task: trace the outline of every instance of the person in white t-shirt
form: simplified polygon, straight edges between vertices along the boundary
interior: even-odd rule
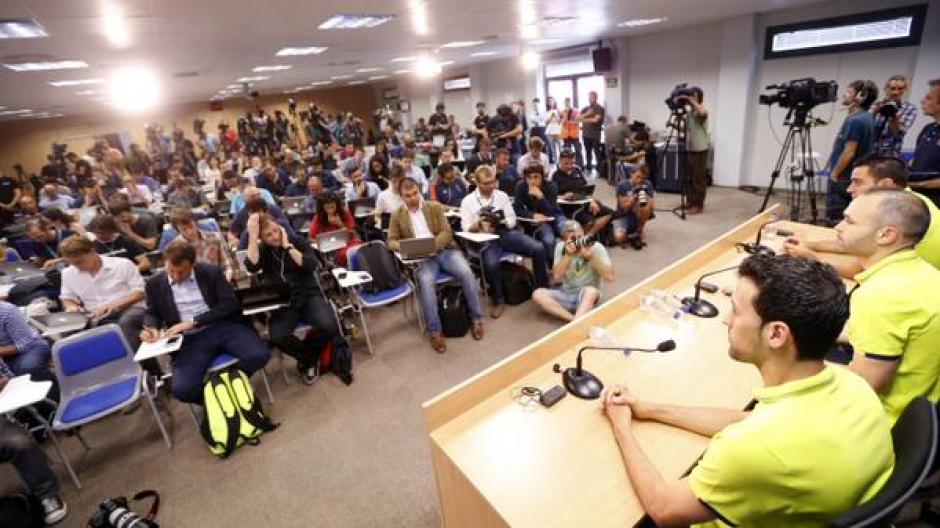
[[[543,169],[544,174],[552,174],[553,171],[549,159],[548,155],[544,153],[544,141],[539,137],[531,137],[527,144],[528,148],[528,152],[520,157],[517,162],[517,172],[522,173],[525,168],[534,165],[540,165]]]
[[[379,193],[376,199],[374,214],[376,227],[383,227],[383,215],[390,215],[396,211],[404,203],[400,194],[400,186],[405,177],[405,173],[402,165],[394,165],[391,170],[389,187]]]

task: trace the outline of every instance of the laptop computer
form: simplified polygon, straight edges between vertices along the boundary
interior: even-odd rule
[[[78,312],[58,312],[32,317],[32,320],[40,330],[44,333],[48,332],[55,333],[59,330],[71,330],[84,328],[87,324],[89,319],[85,314]]]
[[[399,252],[404,260],[413,260],[426,258],[436,254],[435,237],[425,237],[420,238],[403,239],[399,240],[400,246]]]
[[[254,283],[249,287],[235,290],[235,293],[241,304],[243,310],[250,310],[255,308],[289,302],[291,293],[290,286],[285,282],[275,282],[273,283]]]
[[[23,261],[17,261],[15,262],[5,262],[0,265],[0,274],[15,282],[21,280],[32,277],[43,275],[44,271],[31,263]]]
[[[298,196],[296,197],[285,197],[281,198],[281,207],[285,214],[289,215],[304,214],[304,210],[303,208],[306,197],[302,196]]]
[[[347,244],[349,235],[346,229],[342,229],[318,234],[316,241],[316,249],[322,253],[329,253],[344,248]]]
[[[591,197],[595,190],[595,185],[591,184],[582,187],[573,193],[572,200],[580,200]]]
[[[363,198],[361,199],[351,200],[346,205],[355,218],[364,218],[373,215],[375,207],[375,198]]]

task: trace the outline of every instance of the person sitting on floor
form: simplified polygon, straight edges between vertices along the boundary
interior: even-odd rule
[[[267,214],[255,213],[249,218],[247,229],[249,240],[245,263],[246,269],[251,273],[261,272],[264,281],[283,282],[289,285],[291,293],[289,305],[272,313],[270,321],[271,340],[277,347],[296,359],[298,370],[306,384],[311,384],[317,379],[317,367],[322,349],[328,344],[332,344],[334,356],[340,349],[348,346],[340,330],[329,300],[325,299],[317,281],[319,269],[319,260],[309,243],[301,237],[291,236]],[[310,339],[303,341],[296,338],[294,331],[301,320],[311,325],[314,331]],[[353,380],[350,372],[339,372],[334,370],[348,386]]]
[[[348,208],[344,206],[342,200],[336,194],[327,192],[317,202],[317,211],[311,222],[309,236],[311,240],[316,240],[320,234],[343,229],[347,231],[347,245],[335,252],[335,262],[344,268],[347,264],[347,253],[349,249],[362,243],[357,234],[355,221]]]
[[[646,244],[645,226],[652,217],[655,206],[655,192],[652,185],[647,178],[647,169],[645,165],[640,165],[634,170],[629,179],[623,181],[617,186],[616,191],[618,206],[613,223],[614,241],[619,244],[629,243],[635,250],[641,250]]]
[[[140,340],[150,343],[164,337],[184,336],[181,347],[172,357],[171,391],[175,398],[186,403],[203,404],[203,380],[213,360],[223,353],[239,359],[238,368],[249,376],[267,363],[270,353],[266,345],[242,315],[240,304],[233,290],[218,267],[196,262],[196,250],[186,242],[173,241],[163,250],[165,270],[158,273],[146,283],[146,311]]]
[[[398,251],[402,239],[434,237],[436,253],[421,262],[414,274],[418,284],[420,304],[430,338],[432,348],[439,353],[447,351],[442,331],[442,325],[439,317],[436,281],[440,270],[447,272],[459,280],[463,289],[472,325],[471,330],[474,339],[479,340],[485,335],[482,322],[483,314],[476,279],[466,259],[453,240],[452,231],[439,202],[422,200],[419,183],[410,178],[405,178],[400,186],[404,205],[393,213],[389,224],[388,249]]]
[[[580,224],[572,220],[567,220],[562,229],[562,239],[556,243],[553,270],[553,280],[562,284],[557,288],[539,288],[533,293],[532,300],[544,311],[562,320],[569,321],[576,319],[594,308],[600,297],[600,283],[602,278],[608,282],[614,282],[615,273],[605,246],[586,237]]]

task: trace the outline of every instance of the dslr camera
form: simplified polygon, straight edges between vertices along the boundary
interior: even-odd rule
[[[640,207],[646,207],[649,202],[649,196],[647,192],[642,187],[634,191],[634,196],[637,202]]]
[[[699,89],[694,86],[689,86],[688,83],[680,83],[675,86],[673,90],[665,100],[665,104],[672,112],[683,113],[688,109],[689,103],[685,100],[683,98],[693,97]]]
[[[490,205],[491,206],[485,206],[480,210],[479,215],[480,220],[489,223],[496,231],[498,233],[506,229],[505,218],[505,212],[501,209],[497,209]]]
[[[579,249],[584,248],[590,248],[594,245],[596,241],[592,238],[586,235],[581,235],[573,238],[569,241],[576,246],[575,247]]]
[[[784,108],[801,110],[806,111],[820,104],[833,102],[837,101],[838,85],[835,81],[817,81],[811,77],[793,80],[788,83],[775,84],[766,86],[766,90],[775,90],[773,94],[760,94],[759,99],[759,104],[768,105],[778,104]]]
[[[149,515],[145,518],[141,516],[129,508],[128,501],[124,496],[105,500],[100,504],[98,509],[88,522],[88,528],[159,528],[158,524],[152,520],[155,516],[159,505],[159,496],[155,491],[149,490],[137,493],[132,499],[137,500],[148,497],[154,498],[154,502]]]
[[[886,118],[891,118],[898,114],[899,107],[898,101],[891,100],[885,99],[887,100],[882,101],[879,109],[878,110],[877,114],[882,116]]]

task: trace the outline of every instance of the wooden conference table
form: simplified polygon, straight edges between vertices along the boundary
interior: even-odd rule
[[[697,251],[615,297],[587,315],[560,328],[509,357],[423,404],[443,519],[445,527],[621,527],[634,525],[646,515],[630,484],[616,443],[598,400],[583,401],[569,394],[552,408],[527,408],[515,402],[511,395],[514,388],[534,385],[544,390],[561,383],[561,375],[553,372],[553,365],[574,366],[577,348],[591,344],[588,329],[597,325],[629,346],[654,347],[662,339],[673,338],[678,346],[674,352],[656,354],[585,351],[583,367],[597,375],[607,386],[620,381],[644,400],[678,404],[743,408],[752,400],[752,389],[762,382],[753,365],[737,363],[728,357],[727,330],[721,319],[730,308],[730,298],[721,292],[701,294],[719,307],[720,317],[707,319],[691,317],[678,325],[638,308],[641,298],[655,288],[682,295],[690,294],[699,275],[740,263],[746,256],[734,244],[753,240],[761,225],[774,217],[779,210],[777,205],[715,239]],[[666,479],[679,479],[706,449],[709,438],[660,424],[636,420],[634,430],[642,447]],[[773,228],[791,230],[804,236],[827,237],[827,229],[781,221]],[[729,291],[738,280],[732,271],[705,279]],[[780,250],[782,236],[768,245]]]

